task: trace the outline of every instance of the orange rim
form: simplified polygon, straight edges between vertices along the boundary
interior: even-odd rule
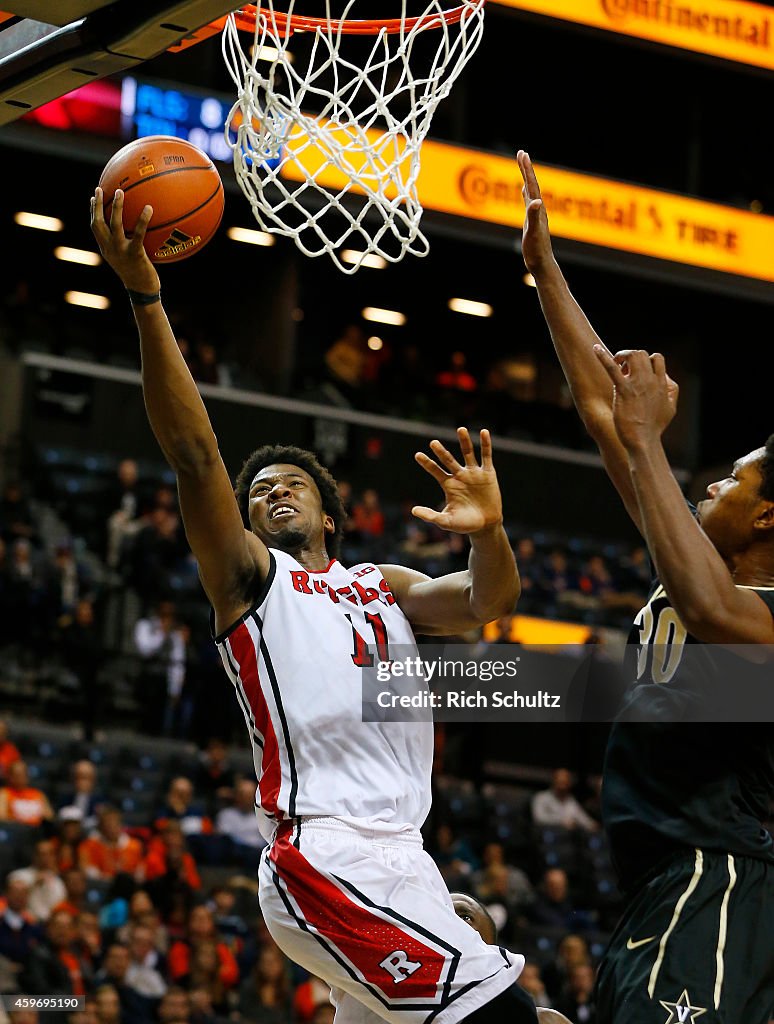
[[[288,14],[276,11],[264,15],[281,30],[315,32],[318,28],[343,34],[362,35],[377,35],[383,30],[388,34],[397,34],[403,31],[410,32],[421,24],[426,28],[438,28],[443,24],[452,25],[460,22],[471,9],[469,4],[441,12],[404,19],[399,18],[382,20],[339,20]],[[250,4],[234,14],[237,28],[247,31],[254,31],[258,15],[256,5]]]

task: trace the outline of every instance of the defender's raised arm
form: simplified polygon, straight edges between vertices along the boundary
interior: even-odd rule
[[[199,565],[202,582],[216,613],[216,628],[224,628],[244,611],[250,602],[245,599],[256,576],[268,572],[269,552],[259,539],[244,529],[241,516],[204,403],[180,351],[161,302],[159,278],[143,247],[143,239],[153,211],[146,205],[129,239],[123,227],[123,192],[116,191],[109,224],[104,218],[102,189],[97,189],[91,201],[91,227],[103,256],[128,289],[140,337],[143,393],[150,425],[166,459],[177,478],[181,510],[188,540]]]

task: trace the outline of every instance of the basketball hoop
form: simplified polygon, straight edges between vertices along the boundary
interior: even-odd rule
[[[274,10],[274,0],[230,14],[224,29],[223,44],[225,62],[239,93],[226,122],[226,135],[233,152],[236,177],[262,229],[292,238],[305,255],[315,257],[327,253],[344,273],[354,274],[368,254],[375,253],[392,263],[409,253],[426,256],[430,246],[419,225],[423,210],[416,191],[421,145],[428,132],[434,112],[477,47],[483,31],[484,0],[465,0],[458,6],[445,10],[441,0],[423,0],[426,8],[416,16],[407,16],[407,0],[401,0],[401,17],[385,20],[350,18],[360,0],[347,0],[340,18],[331,16],[331,0],[325,0],[325,18],[294,14],[295,0],[285,12]],[[336,251],[345,246],[359,254],[356,263],[345,267]],[[249,55],[244,51],[238,29],[252,30],[254,40]],[[271,46],[272,62],[264,74],[257,65]],[[363,198],[357,209],[344,201],[350,193]],[[292,55],[288,48],[291,41],[299,52]]]

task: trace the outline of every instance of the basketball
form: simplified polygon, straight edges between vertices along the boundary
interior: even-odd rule
[[[202,249],[212,238],[220,223],[224,208],[224,192],[219,173],[207,155],[187,141],[171,136],[158,135],[141,138],[126,145],[113,156],[103,170],[99,182],[104,194],[104,212],[106,220],[110,219],[115,191],[120,187],[124,192],[123,222],[129,235],[145,204],[153,206],[153,215],[145,237],[145,249],[151,261],[157,264],[171,263],[185,259]]]

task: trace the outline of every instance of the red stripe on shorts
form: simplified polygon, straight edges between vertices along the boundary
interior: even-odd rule
[[[262,771],[259,783],[259,791],[263,810],[272,815],[276,814],[278,797],[282,778],[278,745],[268,706],[260,684],[255,645],[246,623],[242,623],[231,635],[228,641],[239,666],[239,675],[257,728],[264,738],[264,744],[261,761]]]
[[[307,924],[333,945],[360,973],[365,980],[376,987],[389,999],[424,1000],[434,999],[439,993],[439,984],[446,959],[444,954],[426,945],[414,936],[353,901],[325,876],[316,870],[289,841],[292,830],[281,828],[269,853],[279,876],[301,912]],[[381,964],[389,958],[392,962],[392,971]]]

